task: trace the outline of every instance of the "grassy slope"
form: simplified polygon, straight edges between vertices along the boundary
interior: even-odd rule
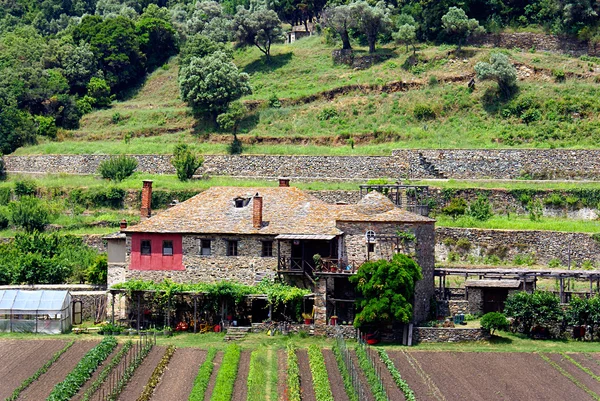
[[[530,96],[542,103],[542,120],[527,125],[515,117],[503,117],[501,111],[507,105],[485,104],[486,92],[495,88],[493,83],[478,83],[475,93],[469,93],[465,86],[476,62],[489,58],[490,48],[470,48],[465,55],[455,59],[449,46],[431,47],[423,46],[419,54],[423,61],[415,67],[404,70],[403,65],[408,57],[403,48],[384,47],[379,52],[391,55],[390,59],[363,71],[331,63],[332,47],[324,45],[321,37],[313,37],[288,45],[273,46],[273,65],[265,65],[259,51],[251,48],[235,52],[235,61],[241,69],[249,73],[254,92],[243,100],[263,103],[273,95],[283,100],[284,107],[278,109],[261,107],[242,124],[240,137],[247,143],[246,153],[301,154],[388,154],[393,148],[482,148],[515,146],[524,147],[597,147],[599,120],[596,103],[600,87],[595,81],[600,70],[599,63],[555,54],[508,51],[510,57],[520,68],[520,98]],[[176,61],[172,60],[167,70],[159,69],[150,76],[144,86],[130,100],[115,103],[111,109],[97,111],[84,117],[80,129],[61,133],[62,142],[50,142],[17,150],[17,154],[46,153],[171,153],[174,144],[183,139],[202,153],[224,153],[231,136],[220,133],[193,118],[189,110],[178,98]],[[589,111],[579,119],[572,119],[570,112],[553,120],[548,111],[563,100],[568,104],[587,104]],[[367,91],[346,91],[332,100],[318,99],[305,104],[297,99],[349,85],[374,85]],[[417,89],[406,92],[380,93],[376,86],[395,81],[412,82]],[[414,117],[415,104],[429,104],[437,114],[434,120],[420,121]],[[566,83],[554,83],[552,70],[564,70],[568,76]],[[338,117],[322,121],[317,117],[326,109],[336,109]],[[441,80],[460,78],[458,82],[430,85],[432,77]],[[346,144],[350,136],[357,146],[353,150]],[[123,140],[128,136],[133,138],[127,143]]]

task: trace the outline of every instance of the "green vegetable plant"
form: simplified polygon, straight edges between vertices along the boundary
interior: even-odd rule
[[[385,389],[378,377],[376,371],[371,363],[367,354],[366,347],[361,345],[356,348],[356,353],[359,363],[360,368],[363,370],[376,401],[387,401],[388,399]]]
[[[153,394],[156,387],[159,383],[172,357],[176,350],[176,348],[174,345],[170,345],[165,352],[161,360],[155,368],[152,374],[147,383],[144,387],[142,394],[138,397],[137,401],[149,401],[152,397]]]
[[[68,401],[78,392],[81,387],[91,376],[98,367],[112,352],[117,345],[117,340],[112,337],[106,337],[97,345],[88,352],[62,382],[56,384],[47,399],[49,401]]]
[[[287,352],[288,369],[287,370],[287,397],[288,401],[301,401],[300,380],[298,360],[295,347],[291,345],[288,345]]]
[[[73,345],[75,341],[71,341],[63,348],[55,353],[50,360],[49,360],[37,371],[30,377],[23,381],[19,387],[14,390],[11,396],[7,397],[5,401],[15,401],[19,396],[28,386],[39,378],[43,374],[47,372],[51,365],[55,363],[60,357],[63,354]]]
[[[197,375],[194,381],[194,385],[191,392],[188,401],[203,401],[204,397],[207,387],[214,368],[213,361],[218,349],[210,347],[205,360],[200,367]]]
[[[110,363],[105,366],[96,379],[84,394],[82,401],[89,401],[94,394],[101,386],[105,382],[109,375],[113,370],[122,360],[132,347],[134,343],[130,340],[125,343],[121,349],[110,362]]]
[[[265,395],[264,390],[266,389],[267,377],[267,352],[266,348],[260,348],[253,351],[251,355],[248,379],[247,378],[248,394],[247,401],[257,401],[264,400]]]
[[[340,373],[342,377],[345,389],[350,401],[358,401],[358,397],[354,388],[352,384],[352,380],[343,359],[342,352],[338,344],[338,341],[336,341],[332,348]]]
[[[384,349],[378,349],[379,356],[382,361],[386,366],[391,374],[396,384],[404,394],[406,401],[415,401],[416,399],[415,395],[413,391],[409,386],[407,382],[402,378],[399,372],[390,358]]]
[[[214,389],[211,397],[211,401],[230,401],[233,393],[234,384],[237,376],[240,357],[241,355],[241,349],[239,345],[235,344],[231,344],[227,348],[224,355],[223,360],[218,372]]]
[[[323,355],[320,348],[316,345],[309,345],[308,354],[309,358],[314,390],[317,401],[334,401],[329,382],[329,379]]]

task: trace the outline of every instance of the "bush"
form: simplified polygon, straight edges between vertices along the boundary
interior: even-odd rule
[[[234,138],[230,144],[228,145],[227,150],[229,154],[234,155],[241,154],[243,151],[243,145],[241,141],[236,137],[234,137]]]
[[[414,108],[413,113],[414,117],[418,120],[427,120],[434,119],[436,118],[436,114],[434,110],[429,106],[427,105],[417,104]]]
[[[120,181],[132,175],[138,164],[136,159],[132,157],[124,155],[119,155],[121,156],[112,157],[100,163],[98,170],[99,173],[103,178],[116,181]]]
[[[525,292],[518,292],[510,294],[505,303],[505,315],[514,319],[514,324],[517,330],[531,337],[535,327],[542,327],[546,328],[557,323],[563,319],[563,312],[560,306],[560,302],[557,296],[549,292],[537,291],[532,294]]]
[[[509,323],[504,314],[497,312],[489,312],[482,317],[480,323],[481,327],[489,331],[491,335],[494,335],[495,330],[507,330],[509,326]]]
[[[338,112],[335,108],[330,107],[326,108],[325,108],[318,113],[317,115],[317,119],[321,121],[325,121],[339,117],[339,113]]]
[[[4,159],[3,160],[1,153],[0,155],[0,181],[4,181],[6,178],[6,171]]]
[[[11,200],[11,189],[8,187],[0,187],[0,206],[4,206],[8,204]]]
[[[279,99],[276,94],[273,93],[268,100],[268,103],[269,107],[274,108],[281,108],[282,105]]]
[[[552,74],[554,77],[555,81],[560,83],[565,81],[566,80],[566,76],[564,71],[562,70],[554,70],[553,69]]]
[[[47,137],[52,139],[56,138],[57,132],[57,128],[55,123],[55,119],[52,117],[40,116],[36,116],[35,118],[37,125],[37,133],[38,135]]]
[[[107,187],[102,187],[85,190],[78,188],[72,190],[69,195],[70,201],[87,208],[109,207],[112,208],[122,208],[126,192],[125,190],[114,186]]]
[[[15,182],[14,187],[14,192],[17,197],[26,196],[32,196],[36,194],[37,188],[37,184],[34,180],[26,179],[22,179],[24,180],[19,180]]]
[[[0,207],[0,229],[5,229],[8,227],[9,223],[9,218],[10,216],[8,211],[6,208],[2,207],[1,209]]]
[[[492,217],[493,213],[492,214],[491,206],[487,197],[480,195],[476,200],[469,205],[469,215],[477,220],[481,221],[485,221]]]
[[[442,209],[442,213],[456,219],[457,217],[465,214],[467,207],[466,201],[462,198],[452,198],[449,204]]]
[[[202,157],[197,157],[189,148],[187,144],[177,144],[174,150],[173,158],[171,160],[172,165],[174,166],[177,172],[177,176],[180,181],[186,181],[192,178],[196,170],[203,164],[204,160]]]
[[[50,221],[50,214],[49,209],[45,202],[37,198],[29,196],[23,196],[20,200],[10,203],[8,207],[9,209],[11,222],[16,226],[21,228],[30,233],[34,231],[43,231],[45,227]]]

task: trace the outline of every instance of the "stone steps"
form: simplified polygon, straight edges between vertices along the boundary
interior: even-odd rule
[[[224,341],[237,341],[241,340],[246,337],[247,333],[251,332],[251,327],[228,327],[224,339]]]

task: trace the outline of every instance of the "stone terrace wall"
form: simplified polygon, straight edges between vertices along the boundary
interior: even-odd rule
[[[510,33],[488,34],[469,40],[470,44],[507,48],[519,48],[524,50],[528,50],[534,48],[538,51],[546,51],[569,54],[575,56],[588,55],[595,56],[600,55],[600,45],[591,42],[581,41],[576,39],[540,33],[535,33],[523,32],[521,33]]]
[[[600,150],[519,149],[479,150],[418,150],[394,150],[391,156],[288,156],[244,155],[240,156],[206,155],[203,167],[196,172],[200,174],[255,178],[271,178],[287,176],[293,179],[342,180],[366,180],[376,178],[434,178],[433,167],[447,178],[462,179],[513,179],[527,177],[538,179],[600,179]],[[5,156],[6,171],[11,172],[44,173],[95,174],[100,161],[107,159],[109,155],[38,155],[34,156]],[[132,155],[139,161],[138,170],[146,173],[163,174],[173,174],[174,170],[170,163],[170,155]]]
[[[432,178],[426,165],[430,164],[447,178],[462,179],[514,179],[526,177],[537,179],[600,179],[600,150],[527,149],[470,150],[451,149],[447,150],[394,150],[391,156],[399,158],[409,164],[408,178]]]
[[[450,251],[457,252],[466,260],[468,256],[483,257],[490,255],[496,255],[506,261],[512,261],[517,254],[521,255],[534,254],[536,263],[546,264],[551,260],[557,258],[566,266],[570,248],[571,260],[579,267],[583,261],[589,260],[595,263],[600,263],[600,243],[593,239],[591,234],[583,233],[572,233],[549,231],[532,231],[493,230],[436,227],[436,260],[446,262]],[[470,249],[461,251],[451,244],[462,238],[467,239],[470,245]]]
[[[460,328],[443,328],[421,327],[413,327],[413,343],[428,342],[454,342],[477,341],[489,339],[490,335],[486,330],[482,329]]]

